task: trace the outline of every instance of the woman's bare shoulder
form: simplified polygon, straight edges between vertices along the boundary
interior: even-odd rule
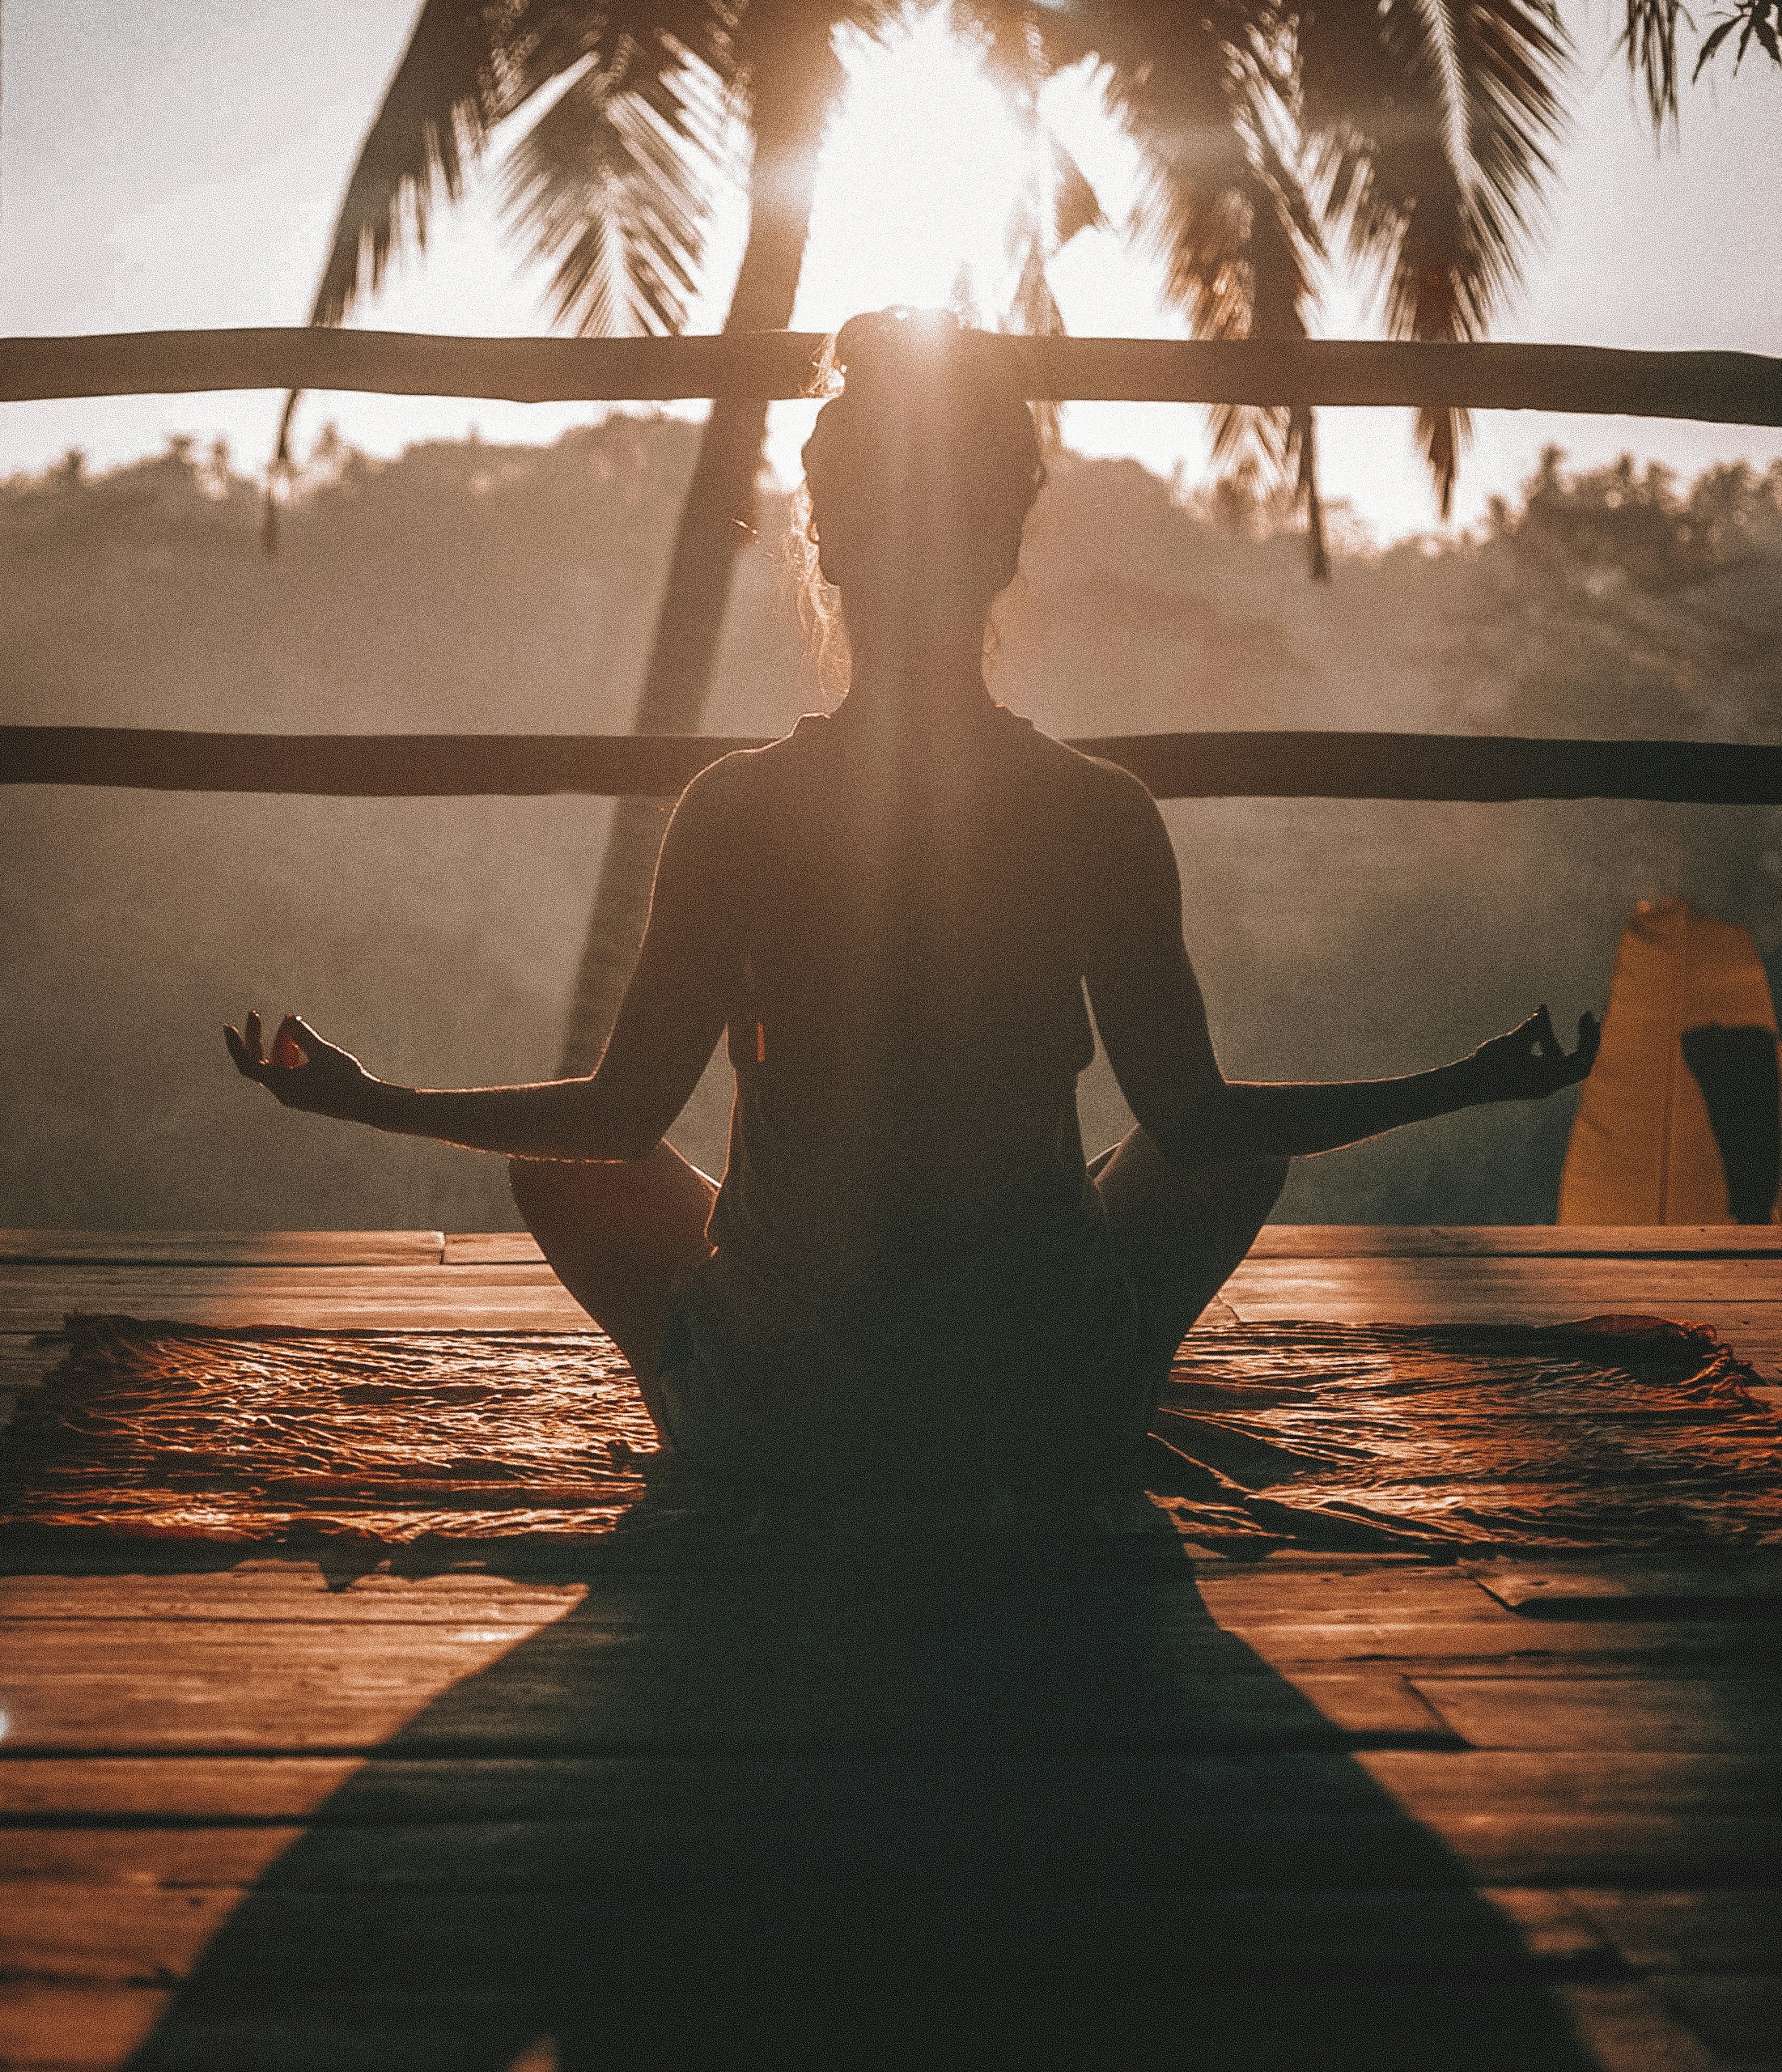
[[[1048,734],[1030,723],[1022,722],[1023,745],[1054,796],[1105,823],[1110,834],[1148,830],[1160,820],[1154,799],[1142,781],[1119,764],[1086,752]]]
[[[732,834],[758,829],[764,819],[781,812],[808,778],[811,747],[808,730],[802,721],[793,732],[761,746],[733,750],[708,765],[694,778],[680,796],[672,819],[681,846],[723,843]]]

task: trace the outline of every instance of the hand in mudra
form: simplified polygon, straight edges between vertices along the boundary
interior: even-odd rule
[[[366,1090],[375,1083],[354,1056],[322,1039],[299,1016],[286,1014],[273,1038],[269,1056],[264,1050],[261,1023],[257,1010],[248,1013],[241,1032],[229,1025],[223,1030],[231,1057],[242,1075],[265,1086],[282,1104],[294,1110],[347,1119],[359,1114]]]
[[[1600,1042],[1601,1026],[1596,1017],[1587,1013],[1580,1017],[1576,1051],[1565,1052],[1553,1028],[1547,1008],[1544,1005],[1517,1028],[1481,1045],[1469,1061],[1479,1081],[1478,1099],[1487,1102],[1542,1098],[1583,1080],[1593,1068]]]

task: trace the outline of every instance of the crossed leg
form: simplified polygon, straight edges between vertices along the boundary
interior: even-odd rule
[[[663,1431],[657,1365],[672,1295],[689,1273],[711,1253],[705,1230],[717,1192],[714,1182],[664,1141],[642,1160],[583,1163],[516,1159],[509,1161],[510,1183],[516,1204],[552,1268],[572,1296],[609,1335],[630,1365],[651,1416]]]
[[[515,1201],[547,1260],[570,1293],[612,1338],[632,1368],[651,1415],[664,1431],[657,1365],[671,1298],[687,1275],[711,1254],[706,1229],[716,1194],[715,1183],[664,1142],[643,1160],[593,1163],[511,1160],[508,1170]],[[1089,1167],[1140,1306],[1149,1362],[1160,1378],[1191,1326],[1245,1255],[1284,1184],[1289,1161],[1274,1158],[1182,1167],[1171,1166],[1137,1127]]]
[[[1212,1162],[1186,1167],[1169,1164],[1142,1128],[1135,1127],[1120,1142],[1090,1163],[1118,1248],[1138,1297],[1149,1358],[1160,1378],[1190,1329],[1246,1255],[1284,1185],[1290,1161],[1283,1157]]]

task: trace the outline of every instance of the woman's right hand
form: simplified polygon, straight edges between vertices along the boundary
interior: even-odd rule
[[[283,1106],[301,1111],[345,1119],[363,1119],[368,1091],[378,1083],[350,1053],[325,1041],[295,1014],[286,1014],[274,1038],[269,1056],[264,1049],[261,1021],[257,1009],[246,1014],[241,1031],[226,1025],[224,1034],[231,1058],[243,1076],[266,1087]]]

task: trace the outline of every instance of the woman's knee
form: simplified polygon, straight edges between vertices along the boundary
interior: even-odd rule
[[[1291,1170],[1292,1160],[1285,1156],[1270,1156],[1245,1161],[1245,1189],[1254,1198],[1265,1201],[1266,1208],[1271,1208],[1283,1190]]]
[[[600,1176],[604,1169],[598,1165],[517,1157],[507,1160],[507,1175],[511,1193],[523,1216],[530,1225],[536,1216],[554,1216],[603,1192]]]
[[[1283,1188],[1292,1161],[1285,1157],[1266,1157],[1179,1165],[1166,1159],[1143,1128],[1135,1127],[1119,1145],[1091,1166],[1092,1176],[1117,1231],[1130,1225],[1135,1231],[1173,1225],[1171,1242],[1190,1230],[1207,1235],[1233,1224],[1256,1225],[1266,1217]]]
[[[510,1188],[522,1218],[554,1265],[562,1253],[581,1256],[594,1250],[617,1258],[703,1255],[705,1229],[716,1192],[711,1181],[664,1144],[642,1160],[582,1162],[515,1159],[508,1161]]]

